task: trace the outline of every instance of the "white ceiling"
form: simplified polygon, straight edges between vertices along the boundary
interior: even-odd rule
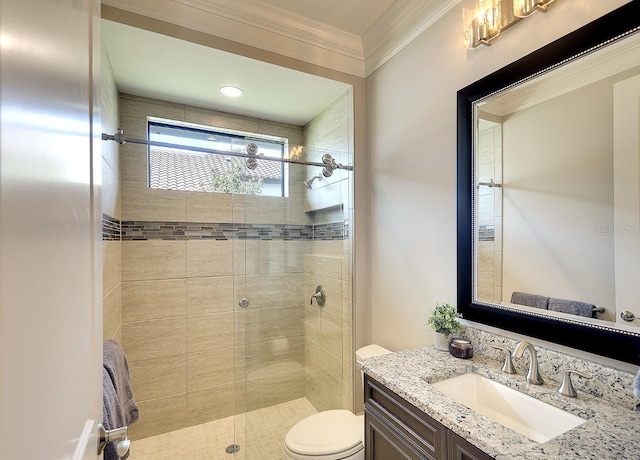
[[[101,30],[102,38],[120,92],[217,110],[303,126],[350,88],[347,84],[319,77],[196,44],[110,21],[103,20]],[[241,87],[245,94],[239,98],[231,98],[221,95],[219,88],[226,85]]]
[[[367,76],[461,0],[103,0],[103,5],[167,22],[359,77]],[[350,88],[345,84],[110,21],[102,20],[102,37],[120,91],[127,93],[300,125],[304,125]],[[227,99],[217,91],[223,85],[241,86],[245,93],[240,99]]]

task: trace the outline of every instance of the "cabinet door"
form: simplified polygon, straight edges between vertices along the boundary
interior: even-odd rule
[[[365,380],[365,413],[374,415],[399,436],[405,440],[408,445],[412,446],[414,451],[420,454],[418,458],[425,459],[446,459],[446,437],[445,428],[426,414],[378,382],[367,376]]]
[[[491,460],[491,457],[451,431],[447,430],[447,434],[448,460]]]
[[[382,420],[367,411],[365,417],[365,460],[404,460],[408,459],[415,460],[433,459],[417,452],[415,446],[412,445],[394,430],[385,424]]]

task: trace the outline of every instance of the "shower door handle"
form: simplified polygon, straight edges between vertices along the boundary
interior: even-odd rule
[[[249,300],[245,298],[242,298],[239,302],[239,306],[242,308],[247,308],[249,305]]]

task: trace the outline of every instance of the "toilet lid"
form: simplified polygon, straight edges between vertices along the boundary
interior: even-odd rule
[[[287,434],[285,438],[285,445],[292,452],[310,456],[325,455],[344,451],[352,448],[362,443],[363,422],[351,412],[346,410],[331,410],[321,412],[308,417],[297,423]]]

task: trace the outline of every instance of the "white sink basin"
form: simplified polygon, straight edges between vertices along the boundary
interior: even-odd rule
[[[550,405],[478,374],[472,373],[467,373],[431,384],[432,386],[457,402],[485,416],[498,423],[540,443],[545,442],[582,424],[586,420]]]

